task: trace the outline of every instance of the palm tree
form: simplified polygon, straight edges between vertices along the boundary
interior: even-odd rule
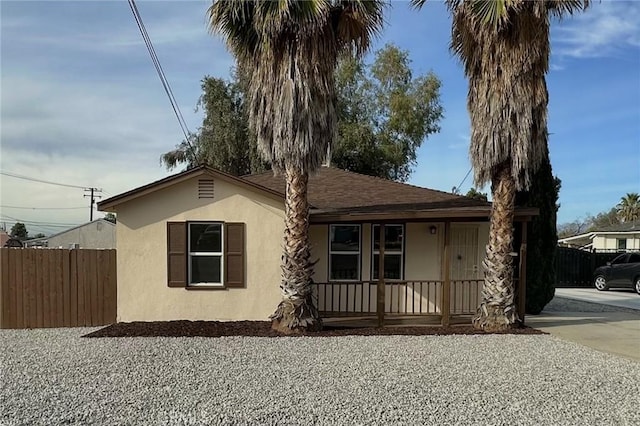
[[[627,193],[623,198],[622,196],[620,203],[616,207],[619,219],[623,222],[634,222],[640,220],[640,195],[637,193]]]
[[[484,263],[485,281],[481,305],[473,319],[474,327],[490,331],[513,327],[518,321],[514,298],[513,271],[513,223],[516,191],[529,189],[531,177],[543,160],[546,148],[548,95],[545,77],[548,70],[550,49],[549,34],[551,16],[560,18],[586,8],[590,0],[445,0],[453,17],[451,49],[461,60],[469,82],[468,103],[472,128],[470,156],[474,169],[475,186],[480,187],[490,182],[493,201],[490,224],[490,236]],[[415,7],[421,7],[427,0],[411,0]]]
[[[369,0],[285,0],[269,1],[215,0],[208,11],[211,30],[222,35],[240,65],[244,66],[251,76],[249,86],[249,123],[256,135],[259,149],[264,159],[270,162],[275,172],[283,174],[286,182],[285,223],[281,287],[283,299],[272,316],[274,329],[287,333],[320,328],[321,322],[312,298],[312,277],[313,263],[310,259],[309,228],[309,205],[307,199],[308,174],[319,167],[336,137],[337,129],[336,121],[334,73],[339,56],[348,51],[360,56],[367,51],[373,38],[382,28],[385,2]]]

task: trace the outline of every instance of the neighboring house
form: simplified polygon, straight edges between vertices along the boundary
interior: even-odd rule
[[[48,241],[48,237],[38,237],[40,238],[36,238],[24,240],[24,246],[28,248],[46,248],[47,246]]]
[[[113,223],[103,219],[98,219],[77,226],[47,237],[28,240],[24,242],[26,247],[70,248],[97,249],[116,249],[116,227]]]
[[[625,223],[608,227],[595,231],[585,233],[565,238],[559,239],[558,244],[562,246],[579,248],[594,251],[640,251],[640,223]]]
[[[266,320],[280,302],[281,259],[284,224],[284,180],[271,172],[241,177],[236,177],[205,167],[199,167],[149,184],[97,203],[100,211],[117,212],[118,321],[191,320]],[[483,282],[481,264],[488,239],[490,204],[469,198],[331,168],[323,167],[309,179],[311,259],[317,261],[314,268],[314,290],[322,316],[377,316],[377,295],[384,304],[385,316],[425,315],[447,324],[451,315],[468,315],[476,312]],[[526,231],[526,223],[538,209],[517,209],[516,216],[517,226]],[[380,257],[384,266],[384,279],[378,287]],[[380,251],[380,223],[384,226],[384,251]],[[521,292],[518,302],[523,306],[525,294]]]
[[[0,247],[4,247],[6,242],[12,237],[4,230],[1,230],[0,228]]]

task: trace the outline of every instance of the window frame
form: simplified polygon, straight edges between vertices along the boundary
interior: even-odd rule
[[[187,267],[187,278],[186,287],[216,287],[225,288],[225,223],[220,221],[186,221],[187,231],[187,245],[186,249]],[[191,252],[191,225],[218,225],[220,228],[220,252]],[[206,282],[192,283],[192,257],[216,257],[220,258],[220,282]]]
[[[337,223],[333,224],[329,224],[327,237],[328,239],[328,260],[327,265],[328,269],[328,273],[327,277],[329,282],[360,282],[362,278],[362,224],[342,223]],[[352,226],[358,228],[358,251],[332,251],[331,228],[337,226]],[[357,256],[357,279],[336,279],[332,278],[332,254],[345,255],[350,255]]]
[[[616,249],[619,250],[627,250],[627,238],[616,238]]]
[[[400,226],[402,230],[402,242],[400,251],[394,250],[384,250],[386,257],[388,254],[395,255],[400,254],[400,278],[384,278],[385,280],[397,282],[400,281],[404,281],[405,275],[405,259],[406,227],[404,223],[391,223],[385,224],[385,228],[392,226]],[[380,226],[380,224],[372,224],[371,229],[371,280],[376,281],[380,280],[373,275],[377,273],[375,266],[375,256],[380,254],[380,250],[375,248],[375,238],[377,233],[375,228]]]

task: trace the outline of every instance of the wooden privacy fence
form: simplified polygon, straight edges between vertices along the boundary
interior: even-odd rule
[[[114,323],[116,318],[116,250],[72,249],[36,249],[2,248],[0,252],[1,267],[0,288],[0,328],[34,328],[57,327],[98,326]]]
[[[604,265],[620,254],[619,252],[608,252],[588,251],[576,248],[564,247],[557,247],[555,255],[556,283],[556,287],[593,287],[593,273],[596,268]]]

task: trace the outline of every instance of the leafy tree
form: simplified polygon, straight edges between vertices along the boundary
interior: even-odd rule
[[[370,66],[366,66],[363,59],[352,56],[346,57],[340,61],[336,73],[338,124],[338,138],[331,152],[331,163],[338,168],[399,181],[406,181],[416,163],[416,152],[427,136],[439,131],[438,123],[444,114],[439,97],[440,81],[432,72],[416,77],[412,74],[408,52],[388,43],[384,48],[376,52],[374,60]]]
[[[478,192],[475,188],[471,188],[465,195],[467,197],[483,201],[488,201],[488,198],[486,193]]]
[[[10,235],[13,237],[18,239],[22,241],[23,240],[27,239],[28,235],[28,232],[26,227],[24,223],[18,222],[16,222],[12,227],[10,231]]]
[[[474,170],[475,185],[480,186],[491,182],[493,204],[490,222],[490,233],[484,265],[485,277],[481,305],[473,319],[474,327],[489,331],[506,329],[515,325],[518,321],[514,298],[513,271],[513,223],[516,191],[528,189],[533,175],[543,161],[546,147],[548,95],[545,76],[549,65],[550,43],[549,38],[550,16],[563,17],[584,8],[589,4],[588,0],[563,1],[559,0],[501,0],[487,1],[465,0],[446,0],[453,17],[451,50],[461,59],[469,82],[468,103],[472,128],[470,154]],[[427,0],[411,0],[415,6],[421,7]]]
[[[582,219],[577,219],[572,222],[558,225],[558,238],[564,238],[584,233],[606,229],[613,227],[622,223],[620,219],[619,211],[617,207],[613,207],[610,209],[599,213],[595,215],[588,214]]]
[[[623,198],[622,196],[620,203],[616,207],[617,212],[619,219],[623,222],[634,222],[640,219],[640,195],[637,193],[627,193]]]
[[[161,162],[169,169],[173,169],[179,164],[185,164],[190,168],[205,164],[220,170],[237,176],[251,173],[260,172],[266,170],[266,165],[258,155],[255,137],[249,130],[246,94],[248,87],[248,79],[247,74],[240,66],[233,74],[233,81],[227,82],[222,79],[206,76],[202,81],[201,85],[203,93],[197,102],[197,108],[201,108],[204,112],[203,124],[196,134],[190,134],[188,140],[184,140],[172,150],[161,156]]]
[[[406,182],[416,162],[416,152],[425,138],[439,130],[438,123],[443,114],[439,96],[440,81],[432,72],[416,77],[412,75],[408,53],[390,44],[376,52],[373,64],[366,65],[360,56],[348,55],[341,59],[335,73],[337,96],[336,104],[338,125],[338,136],[330,151],[332,166],[360,173]],[[246,97],[248,86],[247,72],[240,68],[234,74],[231,82],[206,76],[202,84],[203,93],[197,105],[205,111],[203,125],[199,132],[190,136],[189,142],[183,141],[173,150],[162,155],[161,160],[169,170],[184,162],[189,167],[205,164],[235,175],[240,175],[264,171],[269,166],[259,159],[256,140],[249,130]]]
[[[613,206],[610,210],[603,212],[599,213],[595,216],[589,215],[587,217],[588,228],[587,230],[588,232],[600,230],[612,227],[621,223],[617,208]]]
[[[574,222],[564,223],[557,225],[558,238],[564,238],[580,234],[586,232],[589,225],[585,220],[576,219]]]
[[[106,220],[115,224],[117,219],[115,214],[109,212],[108,214],[107,212],[103,218],[105,220]]]
[[[553,299],[555,292],[556,275],[554,259],[557,243],[556,217],[559,206],[558,200],[561,183],[559,179],[554,177],[547,148],[547,152],[540,167],[532,178],[536,184],[531,186],[528,191],[519,191],[516,195],[516,205],[539,208],[539,215],[533,218],[528,226],[527,241],[527,250],[526,291],[525,310],[527,314],[539,314],[548,303]]]
[[[309,228],[309,208],[307,192],[309,174],[320,166],[337,135],[336,97],[334,75],[339,57],[349,51],[364,54],[369,48],[372,38],[383,26],[384,2],[359,0],[343,1],[324,1],[316,0],[289,2],[251,2],[239,0],[214,0],[208,12],[211,29],[223,36],[238,62],[250,75],[247,100],[250,127],[255,133],[259,150],[263,158],[270,163],[275,172],[283,174],[286,182],[285,225],[282,261],[282,300],[272,317],[274,329],[287,333],[322,327],[312,296],[312,277],[313,264],[310,259]]]

